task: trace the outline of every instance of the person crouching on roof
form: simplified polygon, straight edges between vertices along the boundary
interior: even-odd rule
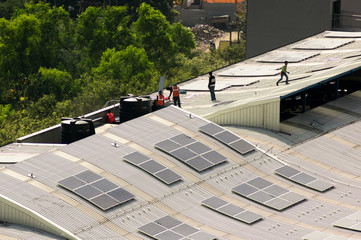
[[[156,100],[156,104],[158,109],[163,108],[164,106],[164,96],[162,91],[161,89],[158,93]]]

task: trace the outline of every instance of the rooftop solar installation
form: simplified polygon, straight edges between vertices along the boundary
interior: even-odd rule
[[[271,52],[271,53],[256,59],[259,62],[281,63],[283,63],[286,61],[290,63],[294,63],[303,61],[309,58],[315,57],[315,56],[319,55],[319,52],[311,52],[307,51],[303,52],[299,51],[288,51],[290,52],[284,51],[281,51],[277,52]]]
[[[335,31],[328,33],[324,35],[324,37],[329,38],[361,38],[361,32],[346,32],[340,31],[338,32]]]
[[[58,185],[69,190],[87,200],[103,210],[107,210],[111,208],[126,202],[130,200],[134,199],[135,196],[119,186],[115,184],[95,173],[89,170],[87,170],[64,179],[58,182]]]
[[[287,165],[284,166],[279,168],[275,170],[275,173],[285,178],[302,185],[318,191],[323,192],[334,187],[334,185],[326,182],[322,180],[316,178],[308,174],[302,172],[298,170]]]
[[[182,179],[182,177],[176,173],[165,166],[136,151],[123,157],[124,160],[141,169],[145,171],[168,185],[178,181]]]
[[[189,239],[200,240],[209,240],[216,239],[216,236],[200,230],[196,228],[184,223],[169,215],[144,225],[137,229],[142,233],[155,239],[164,240]]]
[[[292,48],[297,49],[298,49],[323,50],[328,50],[335,49],[347,44],[354,42],[354,40],[346,39],[332,39],[334,40],[326,39],[310,39],[296,45]]]
[[[227,158],[200,142],[184,134],[180,134],[176,136],[165,140],[155,144],[155,147],[167,153],[182,162],[188,165],[194,169],[200,172],[210,168],[223,162],[227,161]]]
[[[217,197],[213,196],[202,201],[201,204],[215,211],[235,219],[244,222],[248,224],[251,224],[258,221],[262,219],[262,216],[260,215],[244,209],[228,202],[221,199]]]
[[[242,154],[245,154],[254,150],[255,150],[254,146],[247,142],[228,130],[223,128],[216,124],[212,123],[209,123],[205,125],[200,127],[199,130],[200,131],[214,138],[228,146],[238,152]]]
[[[250,65],[240,65],[242,66],[237,66],[230,68],[228,68],[219,72],[218,73],[219,76],[236,77],[249,77],[268,76],[274,76],[280,73],[276,66],[270,66]]]
[[[241,196],[259,203],[266,206],[280,211],[285,209],[306,199],[306,197],[288,190],[272,183],[260,177],[257,177],[245,183],[239,185],[233,188],[231,191]]]

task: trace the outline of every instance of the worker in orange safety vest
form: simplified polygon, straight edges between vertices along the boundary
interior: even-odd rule
[[[178,86],[176,85],[178,84],[174,84],[170,89],[170,93],[168,98],[170,98],[173,93],[173,99],[174,105],[178,105],[179,109],[181,107],[180,98],[180,90]]]
[[[159,109],[164,107],[164,96],[162,90],[160,90],[157,96],[156,101],[157,108]]]

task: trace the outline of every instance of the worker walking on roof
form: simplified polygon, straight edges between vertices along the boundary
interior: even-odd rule
[[[285,61],[280,74],[281,74],[281,78],[278,80],[276,85],[278,86],[280,82],[283,78],[284,75],[286,78],[286,84],[290,84],[288,82],[288,77],[287,73],[289,74],[288,70],[287,72],[287,67],[288,63],[289,62]]]
[[[161,89],[158,93],[156,100],[156,104],[158,109],[163,108],[164,106],[164,96],[162,91]]]
[[[173,99],[174,105],[178,105],[179,109],[181,107],[180,98],[180,90],[178,86],[176,85],[178,84],[174,84],[170,89],[170,93],[168,98],[170,98],[173,93]]]
[[[212,101],[216,101],[215,92],[214,92],[216,81],[215,76],[213,76],[212,72],[209,72],[209,77],[208,88],[210,92],[211,98]]]

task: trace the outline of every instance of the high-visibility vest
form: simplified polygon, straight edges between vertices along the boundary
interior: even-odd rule
[[[115,118],[113,113],[109,113],[107,114],[108,122],[109,123],[111,123],[115,122]]]
[[[164,95],[160,94],[158,96],[157,105],[160,106],[164,106]]]
[[[178,86],[172,86],[173,96],[174,97],[179,97],[180,91],[180,90]]]

